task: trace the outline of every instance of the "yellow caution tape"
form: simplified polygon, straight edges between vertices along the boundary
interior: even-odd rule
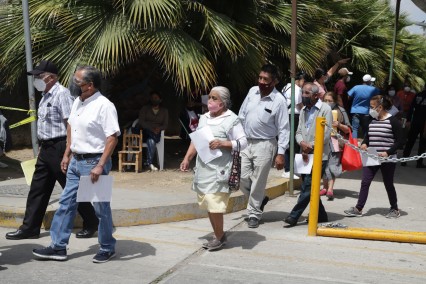
[[[31,116],[27,118],[11,125],[10,124],[9,129],[15,128],[22,125],[29,123],[30,123],[36,120],[36,116]]]
[[[0,109],[11,110],[15,110],[17,111],[28,112],[26,113],[30,114],[34,112],[36,111],[34,110],[28,110],[17,108],[8,107],[4,106],[0,106]]]

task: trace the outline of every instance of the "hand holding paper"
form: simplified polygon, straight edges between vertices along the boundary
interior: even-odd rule
[[[212,150],[209,146],[209,142],[215,139],[212,132],[210,127],[209,126],[205,126],[196,131],[189,134],[190,137],[197,151],[197,153],[201,159],[204,163],[207,163],[218,157],[222,156],[222,154],[221,150],[217,149]]]

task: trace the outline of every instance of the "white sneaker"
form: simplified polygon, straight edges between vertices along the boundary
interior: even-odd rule
[[[153,171],[158,171],[158,168],[156,167],[152,164],[149,165],[149,166],[152,172]]]
[[[283,179],[284,178],[290,179],[290,172],[286,172],[284,171],[282,175]],[[296,180],[300,178],[296,175],[293,175],[293,179]]]

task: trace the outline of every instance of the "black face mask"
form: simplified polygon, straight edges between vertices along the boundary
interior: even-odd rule
[[[80,86],[73,82],[72,81],[69,87],[70,92],[73,97],[78,97],[82,95],[82,91]]]
[[[311,100],[311,98],[309,97],[302,97],[302,103],[305,107],[306,106],[310,107],[312,103]]]
[[[158,106],[161,102],[161,100],[157,100],[153,99],[151,101],[151,105],[154,106]]]

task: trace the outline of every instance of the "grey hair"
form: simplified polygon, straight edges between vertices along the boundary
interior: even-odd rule
[[[314,85],[312,82],[311,87],[312,94],[314,94],[314,95],[319,93],[319,88],[315,83]]]
[[[231,105],[232,105],[230,97],[230,92],[228,88],[221,86],[216,86],[211,89],[211,92],[214,91],[218,93],[224,105],[225,109],[230,109]]]
[[[84,82],[88,83],[92,82],[95,89],[100,89],[101,85],[102,77],[101,71],[92,66],[79,66],[76,71],[80,71],[80,70],[84,71],[83,74],[83,78],[82,78]]]

